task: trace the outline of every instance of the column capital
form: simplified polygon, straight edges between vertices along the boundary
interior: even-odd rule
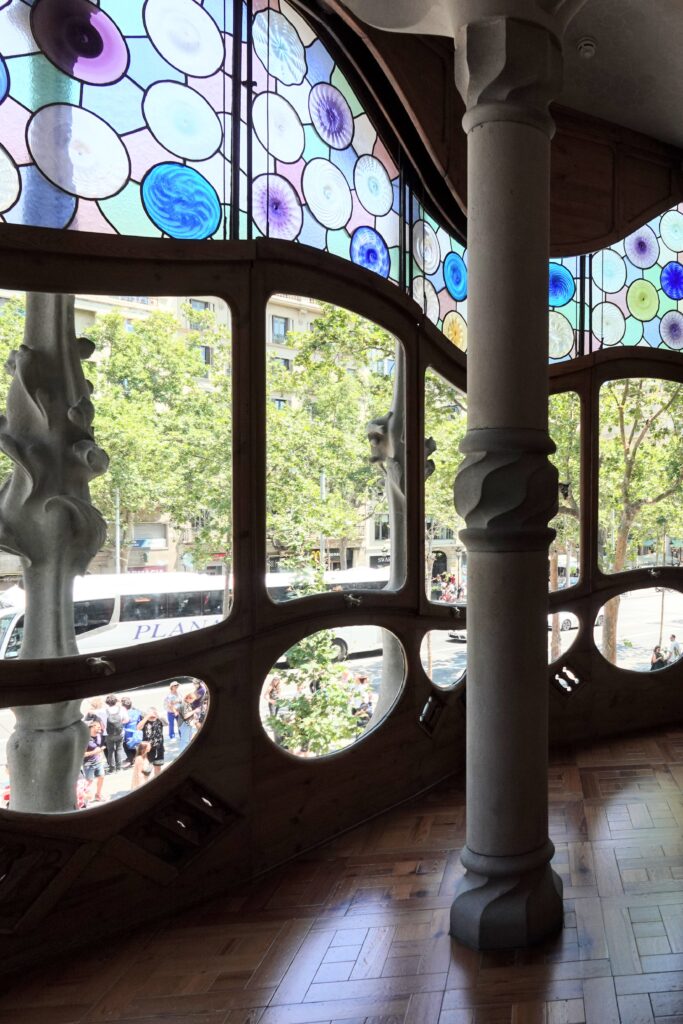
[[[560,93],[562,76],[562,57],[559,37],[546,25],[514,17],[501,15],[462,23],[457,27],[455,57],[455,77],[456,85],[466,105],[463,126],[467,134],[481,124],[494,121],[504,121],[531,125],[551,138],[554,132],[554,123],[548,111],[549,103]]]
[[[556,450],[554,444],[544,430],[486,428],[469,430],[459,448],[466,456],[459,468],[455,484],[456,509],[465,520],[467,528],[459,533],[469,551],[529,551],[546,549],[556,532],[548,528],[548,521],[556,514],[558,499],[557,470],[546,457]]]

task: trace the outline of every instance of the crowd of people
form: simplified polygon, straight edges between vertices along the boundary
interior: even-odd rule
[[[677,639],[675,634],[671,634],[668,647],[663,647],[659,644],[654,647],[651,657],[650,670],[657,670],[665,668],[679,660],[681,656],[681,647]]]
[[[106,776],[130,769],[130,789],[134,790],[162,771],[166,764],[184,751],[204,722],[208,707],[208,690],[201,681],[195,680],[191,688],[181,692],[180,681],[172,680],[164,697],[161,711],[153,706],[143,709],[138,707],[130,695],[119,696],[115,694],[91,698],[87,703],[84,716],[90,735],[83,758],[79,805],[104,802],[107,798],[103,792]]]
[[[466,593],[466,588],[462,582],[458,582],[455,575],[445,572],[436,577],[433,582],[434,588],[440,592],[439,600],[447,602],[465,601]]]

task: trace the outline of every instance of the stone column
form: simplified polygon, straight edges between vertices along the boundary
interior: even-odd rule
[[[73,577],[84,572],[106,537],[106,523],[90,502],[89,481],[107,470],[108,458],[95,442],[92,429],[94,410],[82,364],[95,350],[92,342],[74,336],[74,296],[27,293],[24,343],[10,354],[6,367],[13,378],[8,391],[6,416],[0,416],[0,448],[15,464],[12,472],[0,489],[0,548],[21,556],[26,597],[24,634],[20,659],[49,659],[78,654],[73,621]],[[89,733],[80,713],[80,699],[14,708],[16,726],[7,743],[11,810],[30,812],[58,812],[75,810],[77,779]]]
[[[562,885],[549,863],[555,849],[548,837],[547,810],[548,684],[547,661],[548,545],[555,533],[547,527],[557,508],[557,472],[547,459],[554,449],[547,430],[548,378],[548,280],[550,145],[554,126],[546,108],[560,87],[561,53],[558,37],[548,26],[503,15],[477,20],[477,3],[462,5],[471,20],[456,24],[456,83],[468,109],[462,122],[468,135],[468,240],[469,262],[468,327],[468,432],[460,448],[466,456],[455,481],[456,506],[467,525],[460,535],[468,550],[467,777],[467,839],[461,860],[466,869],[451,911],[451,935],[479,950],[523,946],[542,939],[562,927]]]
[[[554,533],[547,526],[557,507],[557,474],[546,458],[554,449],[547,432],[549,193],[550,143],[554,127],[547,106],[560,92],[562,34],[585,0],[342,0],[358,17],[384,30],[454,37],[456,84],[467,106],[463,124],[468,136],[468,432],[461,449],[467,455],[456,480],[456,504],[467,525],[460,535],[468,550],[467,843],[461,858],[467,870],[452,908],[451,935],[479,949],[523,946],[539,940],[562,927],[561,884],[549,865],[554,850],[547,833],[547,744],[548,740],[547,603],[548,545]]]

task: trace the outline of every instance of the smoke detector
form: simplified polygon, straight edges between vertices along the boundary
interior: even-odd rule
[[[588,36],[584,36],[579,39],[577,43],[577,52],[582,59],[592,59],[595,55],[597,48],[596,40],[592,37]]]

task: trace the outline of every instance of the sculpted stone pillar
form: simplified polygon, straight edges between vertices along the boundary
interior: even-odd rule
[[[7,399],[7,415],[0,417],[0,449],[14,462],[14,469],[0,490],[0,547],[21,557],[26,595],[24,638],[19,658],[46,659],[78,654],[73,621],[73,583],[75,575],[83,573],[106,537],[106,523],[90,502],[89,481],[107,469],[108,457],[94,442],[92,427],[94,411],[81,363],[95,350],[92,342],[74,336],[74,296],[31,293],[27,294],[24,344],[10,354],[6,367],[12,378]],[[16,726],[7,744],[11,810],[53,812],[75,810],[77,779],[89,732],[82,719],[79,699],[15,708]]]
[[[395,352],[395,369],[392,407],[388,413],[371,421],[367,427],[367,435],[370,446],[370,462],[376,465],[384,477],[389,514],[390,566],[390,578],[386,586],[387,590],[398,590],[403,584],[407,567],[407,514],[405,484],[405,412],[406,406],[405,353],[402,345],[397,341]],[[383,651],[382,678],[377,703],[373,713],[374,722],[381,721],[394,704],[402,687],[404,675],[404,658],[402,648],[396,637],[387,630],[383,630]],[[434,472],[435,464],[429,457],[437,448],[432,437],[424,439],[425,459],[424,464],[425,480]]]

